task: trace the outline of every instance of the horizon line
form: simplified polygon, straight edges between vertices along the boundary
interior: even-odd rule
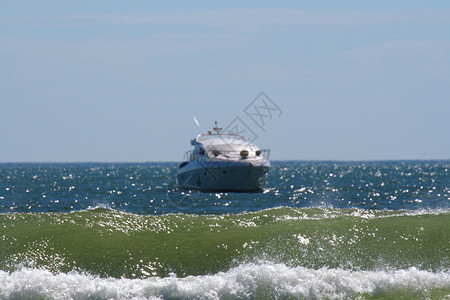
[[[141,164],[164,163],[172,163],[176,164],[181,162],[181,160],[173,161],[175,160],[162,160],[158,161],[27,161],[19,162],[15,161],[7,162],[0,162],[0,165],[15,164]],[[357,159],[353,160],[339,159],[282,159],[270,160],[270,162],[335,162],[393,162],[397,161],[401,162],[410,161],[422,162],[433,161],[449,161],[450,163],[450,158],[440,159],[442,158],[433,158],[431,159]]]

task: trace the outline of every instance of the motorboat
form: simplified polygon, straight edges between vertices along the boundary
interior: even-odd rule
[[[269,155],[271,150],[262,150],[242,136],[235,133],[222,133],[223,129],[218,126],[216,121],[213,131],[209,131],[205,134],[199,134],[196,138],[191,140],[191,144],[195,149],[187,151],[184,155],[183,161],[179,166],[176,178],[178,187],[182,189],[209,192],[258,192],[262,191],[266,176],[270,168]]]

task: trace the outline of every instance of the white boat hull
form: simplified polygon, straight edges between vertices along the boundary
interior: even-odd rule
[[[266,161],[258,164],[249,162],[233,162],[211,161],[190,161],[181,164],[177,176],[177,181],[179,188],[194,190],[216,192],[257,192],[262,191],[265,181],[266,175],[270,167],[270,162]]]

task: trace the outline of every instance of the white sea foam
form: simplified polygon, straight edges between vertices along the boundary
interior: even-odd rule
[[[244,264],[228,271],[210,275],[178,278],[174,275],[166,278],[129,279],[103,278],[74,272],[57,274],[56,275],[44,270],[25,268],[9,273],[0,270],[0,299],[33,299],[37,298],[60,299],[148,299],[198,298],[207,299],[236,298],[242,299],[255,298],[280,298],[291,297],[305,299],[341,299],[354,297],[361,294],[379,296],[391,292],[407,290],[424,295],[431,289],[439,289],[450,290],[450,271],[443,271],[435,273],[414,268],[403,270],[381,271],[351,271],[340,269],[309,269],[301,267],[289,267],[282,264],[263,263],[261,264]]]

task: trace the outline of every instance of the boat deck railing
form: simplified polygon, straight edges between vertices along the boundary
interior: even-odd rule
[[[196,160],[201,161],[212,161],[216,160],[225,161],[238,161],[253,160],[269,161],[270,151],[269,149],[263,149],[252,153],[248,153],[247,157],[243,158],[240,151],[208,150],[202,155],[195,150],[191,150],[187,151],[184,155],[183,160],[185,162]]]

